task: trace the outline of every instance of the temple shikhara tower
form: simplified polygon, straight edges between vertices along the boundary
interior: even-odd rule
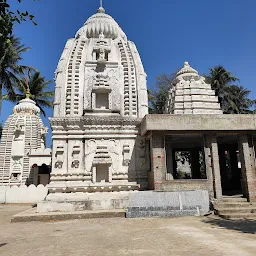
[[[211,89],[211,85],[205,83],[205,77],[198,75],[198,72],[189,65],[186,61],[183,68],[178,71],[175,78],[172,82],[172,86],[169,93],[169,99],[167,102],[167,107],[166,112],[172,114],[223,114],[217,96],[215,96],[215,91]]]
[[[106,13],[101,6],[97,12],[86,21],[83,27],[79,29],[74,38],[68,40],[61,57],[56,72],[56,82],[54,108],[54,116],[50,119],[53,135],[52,169],[51,180],[49,187],[49,192],[88,192],[134,190],[147,187],[147,172],[150,167],[146,157],[146,148],[144,139],[139,136],[139,125],[141,120],[148,112],[148,102],[146,82],[146,75],[139,54],[134,43],[128,40],[125,34],[114,19]]]
[[[0,185],[28,185],[33,184],[37,185],[40,183],[47,185],[49,178],[49,172],[50,168],[48,167],[51,163],[51,149],[46,149],[45,144],[47,129],[44,125],[40,117],[40,109],[36,106],[35,102],[27,97],[19,102],[13,109],[13,113],[6,121],[3,129],[0,147]]]

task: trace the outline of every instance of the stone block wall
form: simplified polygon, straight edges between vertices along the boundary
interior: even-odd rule
[[[208,191],[204,190],[199,190],[195,191],[169,192],[144,191],[135,194],[131,194],[130,197],[127,210],[126,217],[130,218],[147,217],[163,217],[186,216],[201,216],[205,214],[209,211],[209,198]]]

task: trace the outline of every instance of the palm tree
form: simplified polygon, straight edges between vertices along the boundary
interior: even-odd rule
[[[40,108],[41,112],[45,117],[47,115],[46,114],[43,108],[48,107],[52,108],[53,106],[53,102],[52,100],[54,95],[54,91],[48,91],[48,87],[51,83],[51,81],[46,81],[44,77],[40,75],[40,72],[36,71],[34,71],[31,76],[29,74],[29,77],[28,82],[26,78],[22,78],[20,82],[17,86],[18,93],[10,97],[10,95],[4,95],[3,99],[12,101],[13,102],[17,102],[23,99],[27,96],[31,99],[35,101],[36,105]],[[27,95],[27,87],[29,87],[29,95]]]
[[[215,66],[214,68],[209,70],[209,74],[205,76],[206,80],[206,83],[211,84],[212,89],[216,91],[215,92],[216,96],[218,96],[221,107],[223,107],[225,104],[226,98],[227,96],[226,91],[225,91],[227,86],[230,85],[231,82],[235,82],[240,80],[239,79],[235,77],[232,76],[231,72],[229,72],[222,66]]]
[[[223,107],[223,109],[224,113],[237,114],[246,114],[253,113],[253,112],[250,108],[253,106],[255,101],[250,99],[249,95],[251,91],[244,88],[243,86],[232,85],[230,86],[226,86],[225,90],[226,98],[226,103]]]
[[[15,87],[19,84],[20,80],[19,81],[19,76],[23,74],[28,67],[18,64],[22,59],[21,55],[29,49],[22,44],[21,45],[20,39],[12,36],[5,41],[3,40],[0,41],[0,95],[0,113],[2,106],[2,100],[3,90],[5,90],[7,94],[12,98],[15,94]]]

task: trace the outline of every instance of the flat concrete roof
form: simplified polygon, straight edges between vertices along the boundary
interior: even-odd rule
[[[256,115],[252,114],[226,114],[212,115],[190,114],[185,115],[163,114],[154,114],[150,115],[146,115],[143,119],[141,125],[141,132],[143,136],[149,131],[256,131]]]

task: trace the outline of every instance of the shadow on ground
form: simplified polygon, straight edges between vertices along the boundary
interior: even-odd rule
[[[230,230],[233,230],[241,232],[241,233],[256,234],[256,219],[246,219],[232,220],[228,220],[213,218],[209,218],[202,221],[205,223],[210,224],[213,226],[223,228]]]

